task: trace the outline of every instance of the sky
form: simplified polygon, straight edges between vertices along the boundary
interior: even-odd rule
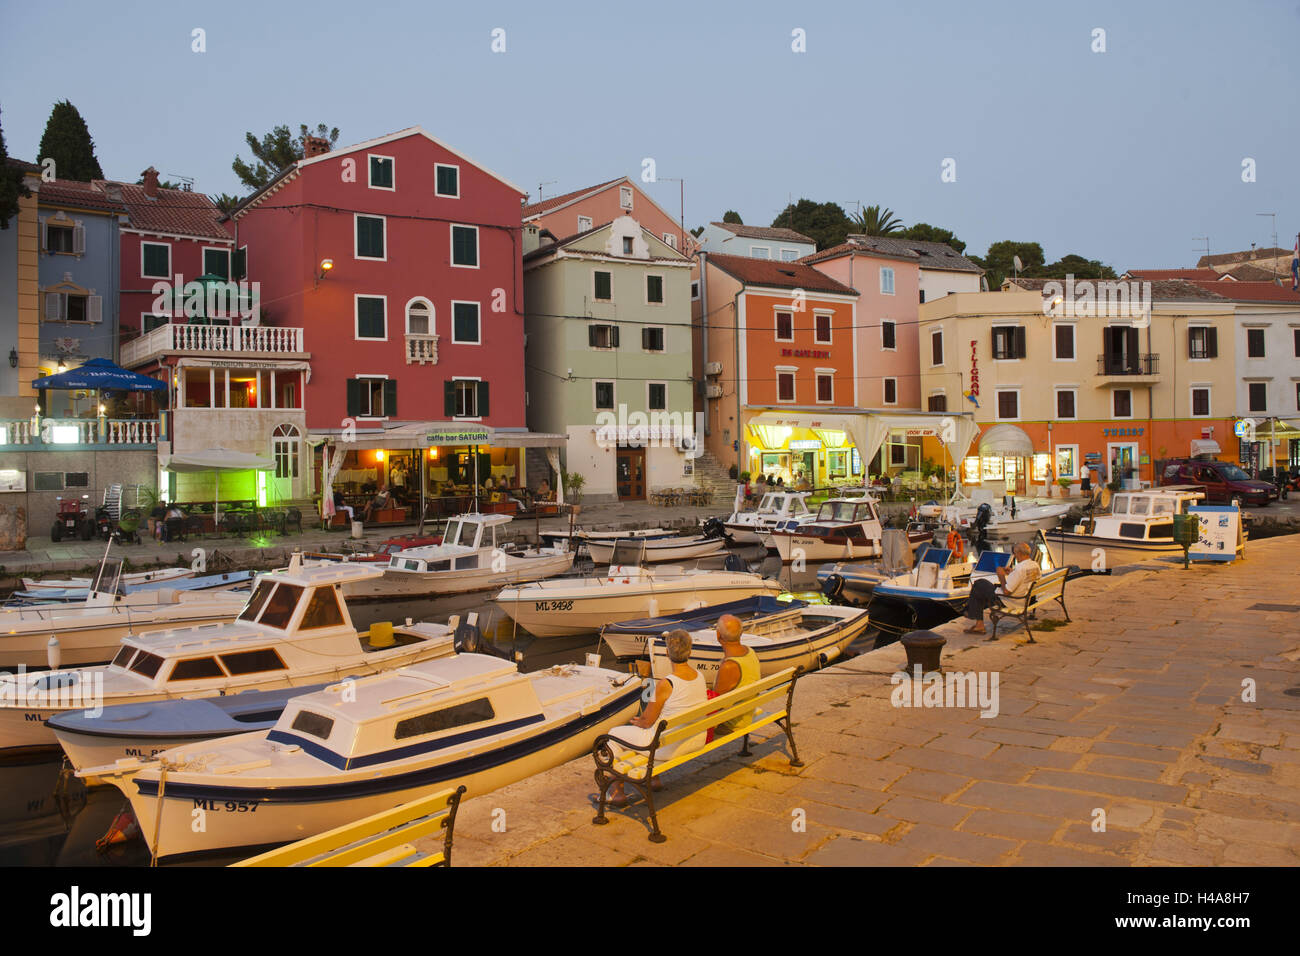
[[[337,125],[343,146],[416,125],[529,192],[532,200],[642,171],[652,158],[657,179],[643,188],[675,216],[684,177],[686,226],[692,229],[736,209],[747,224],[768,225],[791,198],[889,207],[905,223],[925,222],[951,229],[978,255],[997,240],[1039,241],[1049,261],[1074,252],[1122,269],[1192,266],[1208,246],[1215,253],[1273,245],[1274,212],[1279,245],[1291,248],[1300,229],[1300,0],[1144,2],[766,2],[442,2],[77,2],[0,0],[0,118],[10,156],[33,161],[53,103],[69,98],[87,120],[105,176],[133,182],[151,164],[167,178],[190,177],[202,192],[245,194],[230,166],[236,154],[252,159],[243,139],[281,124]],[[494,30],[504,30],[505,52],[492,51]],[[205,52],[193,51],[195,29],[204,30]]]

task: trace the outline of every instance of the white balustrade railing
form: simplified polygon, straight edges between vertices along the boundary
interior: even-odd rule
[[[433,334],[415,334],[409,333],[405,335],[406,349],[406,364],[438,364],[438,352],[437,345],[439,337]]]
[[[158,419],[65,419],[41,418],[37,430],[32,419],[0,420],[0,445],[76,446],[81,445],[148,445],[157,444],[160,428]]]
[[[303,329],[289,327],[204,325],[172,323],[159,326],[121,346],[121,358],[123,366],[138,363],[157,353],[182,351],[199,352],[278,354],[303,352]]]

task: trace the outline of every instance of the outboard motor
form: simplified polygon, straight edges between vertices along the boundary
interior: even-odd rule
[[[454,632],[454,645],[460,653],[483,653],[488,652],[477,624],[466,621],[458,624]]]
[[[971,539],[974,550],[981,552],[988,549],[988,536],[987,527],[992,517],[992,507],[985,501],[979,505],[974,518],[971,523]]]
[[[822,583],[822,591],[827,598],[833,601],[838,599],[842,593],[845,585],[845,581],[841,575],[832,573]]]
[[[703,536],[709,539],[726,538],[728,535],[723,521],[719,518],[715,516],[707,519],[702,523],[702,532]]]
[[[738,555],[734,553],[729,553],[724,561],[724,570],[731,572],[748,572],[749,568],[746,562]]]

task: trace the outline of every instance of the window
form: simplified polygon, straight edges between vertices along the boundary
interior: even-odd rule
[[[926,294],[924,289],[919,289],[919,300],[920,304],[924,304],[926,300]]]
[[[480,331],[480,305],[476,302],[452,302],[453,331],[453,344],[481,344]]]
[[[672,233],[664,233],[663,236],[664,241],[670,248],[677,249],[677,236]]]
[[[906,466],[907,460],[907,446],[902,443],[889,443],[890,455],[890,465],[899,465]]]
[[[932,331],[931,338],[932,353],[931,360],[932,366],[940,366],[944,364],[943,330]]]
[[[203,271],[205,275],[214,275],[219,276],[223,279],[229,281],[231,264],[230,251],[226,249],[203,249]]]
[[[883,381],[884,403],[890,405],[897,403],[897,380],[894,378],[885,378]]]
[[[655,352],[664,352],[664,329],[660,327],[647,327],[642,329],[642,349],[646,351]]]
[[[634,254],[634,237],[626,236],[622,238],[622,245],[623,255],[629,256]]]
[[[1000,390],[996,392],[998,419],[1014,420],[1018,419],[1018,391],[1012,390]]]
[[[430,304],[423,300],[415,300],[407,306],[406,331],[407,335],[427,335],[432,334],[432,310]]]
[[[1076,391],[1072,389],[1057,389],[1056,394],[1056,419],[1071,420],[1077,418],[1076,403]]]
[[[1113,414],[1115,418],[1132,418],[1132,394],[1131,390],[1125,389],[1116,389],[1113,394]]]
[[[454,165],[435,164],[435,195],[450,198],[459,198],[459,167]]]
[[[590,216],[577,216],[577,231],[580,233],[590,231],[593,226],[593,221]]]
[[[242,246],[234,252],[232,264],[232,278],[236,280],[246,279],[248,275],[247,262],[247,246]]]
[[[832,315],[827,313],[816,313],[814,320],[814,339],[817,344],[830,344],[832,341]]]
[[[381,296],[368,296],[356,295],[355,300],[355,334],[357,339],[369,339],[386,340],[386,298]]]
[[[1075,356],[1075,330],[1072,324],[1059,323],[1054,326],[1054,359],[1059,360],[1073,360]]]
[[[386,256],[385,248],[386,220],[382,217],[355,214],[355,228],[356,232],[354,258],[384,260]]]
[[[690,287],[690,297],[692,301],[697,301],[700,296],[700,282],[697,280],[691,282]],[[1300,348],[1300,344],[1298,344],[1298,348]]]
[[[221,662],[232,676],[280,670],[287,670],[286,666],[274,648],[264,649],[220,655]]]
[[[781,248],[780,251],[780,255],[781,261],[789,262],[794,261],[800,257],[797,249]]]
[[[817,399],[817,403],[833,403],[833,374],[826,372],[818,372],[816,375]]]
[[[394,159],[390,157],[369,155],[369,187],[388,190],[395,190],[394,177]]]
[[[495,712],[488,698],[484,697],[399,721],[395,725],[394,739],[398,740],[440,732],[471,724],[485,722],[495,718]]]
[[[751,245],[750,248],[750,257],[761,259],[770,259],[771,257],[770,249],[764,246]]]
[[[889,267],[881,267],[880,272],[880,294],[895,295],[895,278],[894,269]]]
[[[612,325],[594,324],[588,326],[589,340],[588,344],[590,348],[601,349],[616,349],[619,345],[619,327]]]
[[[1217,329],[1213,327],[1193,327],[1188,330],[1189,349],[1188,354],[1189,359],[1208,359],[1217,358]]]
[[[896,349],[896,337],[895,322],[888,320],[882,320],[881,327],[882,349],[891,350]]]
[[[169,677],[170,681],[196,680],[210,678],[220,678],[226,676],[214,657],[198,658],[181,660],[176,662]]]
[[[1261,328],[1252,328],[1247,330],[1247,356],[1250,358],[1265,358],[1265,330]]]
[[[633,209],[633,191],[631,186],[620,186],[620,204],[621,208],[629,210]]]
[[[1026,357],[1025,344],[1025,328],[1018,326],[994,326],[992,330],[992,351],[994,360],[1005,360],[1020,359]]]
[[[102,296],[48,292],[45,295],[45,308],[43,316],[46,321],[58,321],[82,323],[99,323],[102,319]]]
[[[305,611],[300,625],[300,629],[312,629],[339,626],[345,622],[338,603],[337,596],[334,587],[317,587],[314,592]]]
[[[75,246],[75,230],[72,224],[56,224],[47,220],[45,225],[46,239],[45,249],[47,253],[55,253],[74,254]]]
[[[1300,328],[1298,328],[1293,330],[1294,344],[1294,353],[1295,357],[1300,357]]]
[[[171,279],[170,257],[171,249],[169,244],[141,242],[141,277]]]
[[[489,383],[471,379],[455,379],[445,383],[444,400],[444,414],[454,418],[481,418],[489,414]]]
[[[323,740],[329,739],[335,720],[326,716],[305,710],[299,711],[291,725],[291,729],[305,733]]]
[[[140,651],[135,658],[129,670],[142,676],[151,679],[155,677],[163,662],[163,657],[144,651]]]
[[[795,372],[792,370],[778,370],[777,375],[778,397],[778,401],[783,402],[794,402],[796,393],[795,386]]]
[[[1210,388],[1206,387],[1193,387],[1191,390],[1191,415],[1194,417],[1210,417]]]
[[[347,380],[347,410],[349,417],[366,418],[387,418],[396,414],[396,380],[370,376]]]
[[[596,409],[614,409],[615,384],[611,381],[598,381],[594,383],[595,405]]]
[[[1298,411],[1300,411],[1300,381],[1296,385],[1296,406]],[[1295,448],[1294,444],[1292,447]]]
[[[593,298],[600,301],[608,301],[612,300],[612,274],[607,271],[594,271],[593,288]]]
[[[460,267],[477,268],[479,264],[478,235],[477,226],[452,225],[451,230],[452,256],[452,265]]]
[[[647,402],[649,410],[666,410],[666,384],[662,383],[648,383],[648,389]]]
[[[791,312],[787,311],[775,311],[775,339],[778,341],[793,341],[793,316]]]
[[[276,478],[297,478],[299,474],[299,431],[294,425],[282,424],[273,431],[272,447]]]
[[[110,666],[125,668],[135,654],[137,649],[133,647],[124,645],[120,649],[112,661]]]
[[[1065,445],[1056,447],[1056,474],[1058,478],[1078,478],[1077,466],[1078,456],[1078,445]]]
[[[256,589],[237,617],[238,620],[255,621],[275,587],[275,582],[263,579],[258,582]]]
[[[656,304],[662,304],[664,300],[663,285],[663,277],[658,275],[648,275],[646,278],[646,298],[647,303]]]
[[[1267,402],[1266,398],[1267,384],[1263,382],[1248,382],[1249,410],[1253,412],[1257,411],[1262,412],[1267,410]]]
[[[928,396],[927,411],[932,412],[938,412],[942,413],[947,411],[946,400],[946,394],[941,392]]]

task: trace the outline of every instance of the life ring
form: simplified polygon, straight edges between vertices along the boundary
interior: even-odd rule
[[[949,531],[947,539],[947,548],[953,552],[953,561],[964,560],[964,540],[956,528]]]

